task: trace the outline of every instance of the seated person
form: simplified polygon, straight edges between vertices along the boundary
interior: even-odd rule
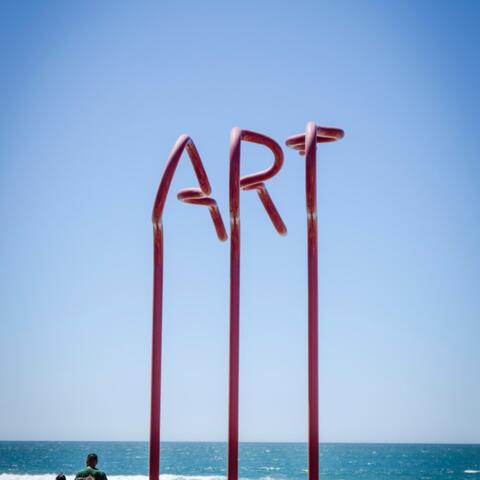
[[[106,474],[102,471],[96,468],[97,463],[99,459],[95,453],[91,453],[87,455],[86,462],[86,468],[78,472],[75,477],[75,480],[107,480]]]

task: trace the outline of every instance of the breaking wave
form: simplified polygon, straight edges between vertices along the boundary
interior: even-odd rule
[[[0,480],[55,480],[57,473],[43,474],[27,474],[5,473],[0,473]],[[226,476],[218,475],[187,475],[165,474],[160,474],[160,480],[226,480]],[[148,475],[108,475],[108,480],[149,480]],[[275,480],[269,476],[264,476],[256,480]],[[74,475],[65,475],[67,480],[74,480]],[[266,470],[276,470],[276,467],[265,467]],[[239,480],[250,480],[247,478],[242,478]]]
[[[4,473],[0,473],[0,480],[55,480],[57,473],[43,474],[26,474]],[[205,476],[199,475],[186,475],[164,474],[160,474],[160,480],[225,480],[226,476],[206,475]],[[108,480],[148,480],[148,475],[108,475]],[[74,480],[74,475],[66,475],[66,480]]]

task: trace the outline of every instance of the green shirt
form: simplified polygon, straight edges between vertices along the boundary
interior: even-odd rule
[[[86,467],[86,468],[78,472],[75,477],[76,480],[88,478],[86,477],[92,477],[96,480],[107,480],[107,478],[106,474],[102,471],[95,468],[90,467]]]

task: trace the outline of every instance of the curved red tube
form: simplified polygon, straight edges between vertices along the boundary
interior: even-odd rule
[[[318,409],[318,249],[316,190],[316,144],[338,140],[343,138],[344,132],[340,129],[328,127],[317,127],[314,122],[309,122],[306,127],[306,133],[293,136],[287,139],[286,145],[299,151],[301,155],[305,154],[306,160],[306,187],[308,263],[308,476],[309,480],[319,480],[319,442]]]
[[[175,172],[182,154],[185,148],[190,159],[199,183],[200,188],[183,189],[178,193],[177,198],[187,203],[207,206],[210,212],[218,238],[223,241],[227,239],[227,235],[222,218],[215,200],[209,196],[211,192],[211,186],[197,150],[191,138],[186,135],[181,135],[178,139],[170,153],[157,193],[153,209],[152,219],[154,234],[154,275],[153,298],[152,347],[151,399],[150,440],[149,473],[149,480],[159,480],[160,445],[161,356],[162,342],[162,315],[163,293],[163,238],[162,217],[168,192]]]
[[[239,405],[239,344],[240,268],[240,189],[247,190],[257,190],[260,199],[276,230],[282,235],[286,234],[287,230],[263,182],[277,174],[283,165],[283,153],[281,147],[271,138],[256,132],[234,128],[231,133],[230,157],[229,192],[231,232],[230,239],[231,243],[230,256],[230,312],[229,363],[229,407],[228,430],[228,480],[238,480],[238,427]],[[263,171],[240,178],[241,140],[263,145],[270,149],[274,156],[274,161],[270,168]]]

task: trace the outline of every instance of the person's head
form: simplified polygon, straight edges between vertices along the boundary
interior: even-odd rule
[[[91,453],[87,455],[86,460],[86,464],[88,467],[95,468],[97,464],[98,460],[98,458],[96,454],[95,453]]]
[[[66,480],[66,478],[64,474],[63,473],[59,473],[56,477],[56,479],[54,480]]]

